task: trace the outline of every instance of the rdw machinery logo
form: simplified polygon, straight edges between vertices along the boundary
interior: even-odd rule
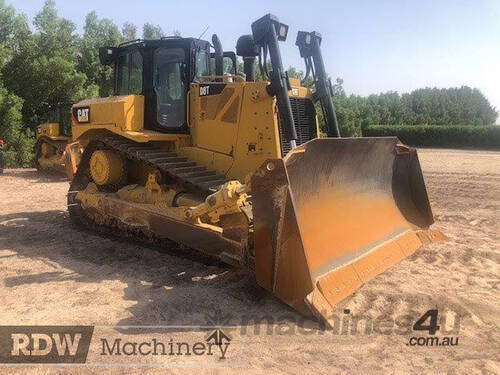
[[[91,326],[2,326],[0,329],[0,363],[85,363],[87,356],[94,328]]]

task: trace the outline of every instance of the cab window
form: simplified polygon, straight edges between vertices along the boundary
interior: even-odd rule
[[[184,49],[180,48],[162,48],[155,49],[154,58],[153,85],[156,96],[157,123],[162,127],[173,128],[184,126],[185,121],[185,95],[187,83],[186,82],[186,61]]]
[[[232,58],[228,56],[224,56],[223,59],[223,74],[229,74],[236,75],[236,70],[234,66]],[[210,60],[210,70],[215,73],[215,57],[211,57]]]
[[[142,93],[143,81],[143,61],[141,53],[138,51],[126,53],[120,55],[117,60],[116,67],[116,91],[117,95],[140,94]]]
[[[197,52],[196,57],[196,63],[195,78],[198,79],[203,76],[207,76],[210,74],[209,71],[209,63],[210,57],[209,52],[203,49],[199,49]]]
[[[143,61],[141,53],[137,51],[130,55],[130,63],[129,86],[129,92],[134,94],[138,94],[142,93],[142,88],[143,84],[142,80],[143,78]]]
[[[116,69],[117,74],[116,89],[116,95],[124,95],[128,93],[128,85],[129,81],[128,76],[129,76],[128,61],[127,55],[122,55],[118,57]]]

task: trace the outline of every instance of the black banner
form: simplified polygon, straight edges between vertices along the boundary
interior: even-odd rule
[[[226,84],[222,83],[212,83],[208,84],[200,84],[199,89],[199,96],[204,96],[219,95],[223,91],[226,86]]]
[[[92,336],[94,330],[94,326],[0,326],[0,363],[85,363],[87,357]]]

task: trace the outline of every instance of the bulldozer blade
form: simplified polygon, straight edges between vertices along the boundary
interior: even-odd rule
[[[411,254],[423,244],[446,239],[441,232],[429,229],[433,218],[416,150],[401,144],[396,137],[382,138],[326,138],[312,140],[294,149],[283,159],[268,159],[252,176],[252,198],[254,225],[255,273],[257,283],[303,314],[313,314],[328,321],[333,305],[352,293],[364,283]]]

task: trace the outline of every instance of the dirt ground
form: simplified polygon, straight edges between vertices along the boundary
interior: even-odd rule
[[[0,178],[0,325],[205,325],[216,314],[229,318],[229,324],[245,324],[248,332],[237,371],[256,373],[369,373],[447,372],[454,373],[500,373],[500,295],[498,290],[500,274],[500,152],[422,149],[419,154],[436,221],[435,227],[450,237],[448,242],[428,245],[365,285],[335,308],[339,316],[351,316],[393,319],[408,315],[407,332],[333,333],[321,330],[316,324],[307,330],[299,330],[300,317],[275,298],[263,291],[244,272],[220,265],[195,262],[190,258],[115,239],[105,238],[75,230],[70,225],[65,202],[68,182],[52,177],[41,177],[33,170],[7,170]],[[459,326],[450,336],[459,337],[458,346],[432,347],[406,345],[411,336],[428,336],[428,332],[411,332],[412,324],[429,309],[438,309],[440,316],[452,317],[459,318]],[[143,373],[196,372],[216,373],[234,370],[230,368],[132,367],[91,368],[87,367],[0,367],[4,373],[24,373],[28,370],[39,373],[125,372],[135,370]],[[269,329],[252,321],[241,323],[241,316],[270,317],[277,323]],[[178,333],[187,337],[196,333],[179,329]]]

